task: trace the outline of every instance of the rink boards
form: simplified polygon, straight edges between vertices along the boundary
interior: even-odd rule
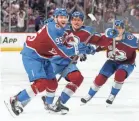
[[[36,34],[34,33],[1,33],[2,37],[1,35],[0,43],[1,51],[21,51],[22,48],[24,43],[26,40],[28,38],[33,39],[31,38],[35,37]],[[138,38],[139,38],[139,34],[133,34]]]

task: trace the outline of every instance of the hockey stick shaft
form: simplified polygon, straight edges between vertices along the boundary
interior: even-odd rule
[[[113,45],[113,50],[112,51],[114,56],[114,60],[115,60],[115,56],[116,46],[116,42],[115,38],[113,38],[113,42],[112,45],[113,43],[112,47]],[[113,25],[113,30],[115,27],[115,18],[114,16]]]
[[[139,38],[137,36],[137,49],[139,52]]]

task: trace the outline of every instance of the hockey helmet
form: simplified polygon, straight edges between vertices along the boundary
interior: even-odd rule
[[[125,28],[124,21],[122,20],[115,20],[115,27],[118,26],[123,28],[124,29]]]
[[[56,8],[53,15],[54,17],[61,16],[67,16],[68,18],[68,14],[66,9],[64,8]]]
[[[76,11],[72,14],[71,18],[78,17],[83,21],[84,20],[84,16],[82,12]]]

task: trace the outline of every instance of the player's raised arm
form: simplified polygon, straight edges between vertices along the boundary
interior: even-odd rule
[[[106,99],[106,103],[111,105],[116,97],[120,91],[122,87],[129,75],[131,75],[133,71],[135,66],[136,52],[137,47],[138,43],[137,38],[131,33],[125,31],[125,27],[124,22],[123,20],[115,20],[114,24],[114,28],[108,28],[105,33],[105,36],[109,38],[114,38],[115,43],[108,43],[111,45],[108,45],[106,49],[107,55],[108,60],[106,61],[100,70],[99,74],[96,77],[93,82],[93,83],[90,88],[86,97],[81,99],[81,100],[84,104],[91,100],[98,91],[105,83],[110,77],[111,75],[115,74],[114,77],[114,82],[112,86],[110,94],[107,100]]]
[[[102,35],[98,33],[94,33],[94,34],[89,41],[89,43],[99,46],[103,46],[106,47],[111,44],[111,43],[113,39],[111,39],[117,37],[118,33],[115,29],[109,28],[105,30],[105,34],[103,35]]]

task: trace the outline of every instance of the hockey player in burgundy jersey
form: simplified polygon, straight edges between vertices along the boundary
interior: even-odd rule
[[[115,24],[114,29],[110,28],[109,27],[106,31],[106,34],[100,38],[105,38],[103,39],[98,39],[95,43],[96,44],[100,46],[104,46],[107,51],[107,57],[108,59],[104,64],[99,73],[96,77],[91,86],[86,97],[81,99],[81,102],[86,103],[92,98],[108,79],[109,77],[115,73],[114,80],[114,82],[112,86],[111,92],[107,100],[105,101],[109,104],[112,104],[116,96],[121,89],[124,83],[126,78],[128,78],[134,69],[135,65],[136,54],[136,50],[138,49],[137,45],[138,43],[137,39],[133,34],[126,32],[125,32],[123,20],[115,20]],[[116,39],[115,40],[115,47],[114,49],[113,43],[113,39],[104,39],[107,37]],[[92,40],[93,43],[95,42]],[[118,33],[118,37],[117,35]]]
[[[82,53],[87,53],[91,52],[91,48],[87,46],[83,43],[78,43],[70,48],[68,48],[64,45],[62,41],[64,36],[68,20],[68,15],[66,10],[61,8],[57,8],[54,13],[54,21],[49,23],[40,29],[36,34],[36,36],[27,39],[27,41],[25,42],[23,50],[21,51],[23,64],[26,71],[28,75],[29,80],[32,84],[30,85],[32,86],[27,89],[25,89],[17,94],[16,96],[10,98],[10,102],[9,103],[11,108],[8,108],[16,115],[18,115],[23,112],[23,108],[26,101],[30,100],[31,98],[35,96],[39,93],[45,90],[52,95],[53,95],[57,87],[57,81],[55,77],[55,73],[53,72],[53,68],[49,59],[55,56],[61,56],[65,58],[69,58],[74,55]],[[5,102],[6,105],[9,104]]]
[[[68,81],[68,83],[65,87],[57,101],[55,105],[57,105],[57,108],[54,110],[52,110],[56,112],[60,112],[63,114],[67,113],[68,110],[69,111],[69,108],[65,106],[66,103],[76,91],[81,84],[84,78],[81,73],[78,69],[75,63],[73,63],[66,69],[63,77]],[[71,17],[71,26],[70,26],[67,28],[68,36],[66,37],[65,44],[70,47],[69,44],[70,43],[75,42],[73,41],[85,42],[90,35],[95,34],[95,30],[91,27],[87,26],[83,26],[84,16],[81,12],[76,11],[76,12],[73,13]],[[67,67],[70,62],[70,60],[69,58],[65,58],[58,56],[51,59],[52,64],[55,74],[61,74],[62,71]],[[52,97],[52,94],[48,93],[47,94],[47,95],[42,97],[42,98],[44,102],[45,108],[48,110],[49,107],[53,102],[52,98],[54,98],[54,94]],[[95,48],[94,51],[92,48],[92,54],[96,53],[95,52]],[[93,48],[94,47],[90,45],[90,47],[91,47]],[[67,111],[64,110],[64,113],[63,110],[64,109],[66,109]],[[74,35],[74,39],[73,37]]]

